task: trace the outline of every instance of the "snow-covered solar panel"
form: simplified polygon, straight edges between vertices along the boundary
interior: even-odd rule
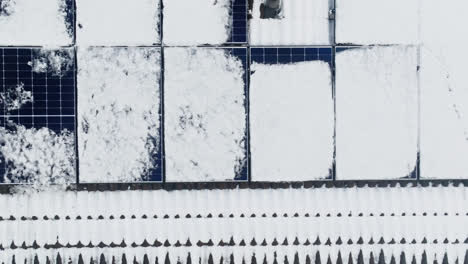
[[[252,18],[249,25],[250,37],[250,44],[255,45],[323,45],[334,44],[331,42],[332,26],[332,22],[329,18],[329,11],[331,7],[329,0],[293,0],[271,1],[279,3],[279,7],[272,12],[265,11],[266,0],[251,0],[250,11]],[[268,13],[277,13],[269,16]]]
[[[161,112],[160,69],[161,59],[160,48],[154,47],[79,47],[77,54],[77,59],[79,68],[77,77],[78,107],[77,123],[80,177],[80,182],[121,182],[162,181],[161,146]]]
[[[421,0],[398,0],[386,1],[364,0],[356,0],[352,1],[346,0],[336,0],[336,42],[346,44],[358,44],[362,45],[379,44],[418,44],[420,34],[420,30]]]
[[[165,133],[166,181],[170,182],[247,180],[248,157],[247,118],[247,48],[165,48],[165,84],[164,97]]]
[[[19,0],[2,0],[0,3],[0,37],[0,45],[31,46],[39,45],[48,46],[64,46],[73,44],[74,38],[74,0],[43,0],[39,1]]]
[[[247,40],[247,0],[221,0],[215,1],[205,0],[195,1],[173,0],[163,0],[164,7],[162,15],[163,19],[163,41],[165,45],[173,46],[200,45],[208,44],[211,45],[222,45],[228,43],[245,43]]]
[[[1,72],[0,109],[0,133],[3,141],[0,150],[1,169],[0,174],[0,182],[5,181],[14,183],[31,181],[36,171],[38,176],[48,175],[55,178],[59,173],[63,173],[66,181],[74,180],[75,152],[75,71],[74,48],[53,49],[29,48],[7,48],[0,49]],[[61,158],[52,158],[55,156],[61,156]],[[51,159],[49,162],[43,159]],[[49,148],[51,143],[54,147]]]
[[[332,87],[332,48],[285,48],[251,48],[250,85],[249,89],[250,101],[250,141],[252,181],[301,181],[325,179],[332,179],[333,175],[334,151],[334,101]]]
[[[77,9],[76,7],[77,20],[76,24],[77,40],[77,45],[112,45],[116,46],[129,45],[155,45],[160,43],[160,0],[101,0],[97,1],[91,0],[76,0]]]
[[[417,65],[417,48],[411,47],[392,46],[388,47],[354,48],[339,52],[336,56],[336,179],[345,180],[379,180],[405,178],[416,178],[418,165],[418,88]]]

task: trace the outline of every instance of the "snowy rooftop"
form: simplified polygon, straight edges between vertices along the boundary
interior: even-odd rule
[[[468,175],[468,77],[465,66],[468,56],[466,31],[468,3],[462,0],[431,1],[415,0],[81,0],[0,0],[0,263],[112,263],[207,263],[406,263],[468,263],[467,197]]]

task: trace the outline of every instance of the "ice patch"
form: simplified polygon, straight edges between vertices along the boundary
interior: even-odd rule
[[[41,49],[34,55],[34,59],[27,64],[32,67],[32,71],[36,73],[43,73],[48,72],[56,76],[62,76],[66,73],[72,68],[74,61],[74,55],[72,49],[51,50],[45,49]]]
[[[77,6],[77,43],[80,45],[152,45],[160,42],[159,29],[159,0],[101,0],[97,1],[93,0],[76,0]]]
[[[413,47],[377,47],[369,48],[352,49],[337,53],[336,63],[336,157],[337,179],[343,180],[352,179],[395,179],[409,176],[416,169],[418,124],[417,49]]]
[[[1,0],[0,29],[1,45],[23,45],[27,46],[34,45],[52,45],[59,46],[70,45],[72,41],[73,32],[67,20],[69,13],[66,2],[66,0],[43,0],[39,1],[23,0]]]
[[[250,113],[252,164],[252,181],[302,181],[327,178],[333,165],[334,139],[334,106],[332,94],[331,73],[329,64],[321,61],[312,61],[293,64],[277,65],[253,64],[250,89]]]
[[[30,102],[33,102],[33,96],[31,91],[27,91],[24,89],[24,85],[25,84],[21,83],[17,85],[9,88],[7,87],[5,92],[0,92],[0,105],[1,105],[5,108],[6,112],[7,113],[12,110],[18,110],[24,105]]]
[[[150,173],[158,168],[156,157],[159,149],[159,130],[160,126],[159,109],[160,51],[156,48],[100,48],[78,49],[78,135],[80,179],[83,182],[127,182],[145,180],[150,179]]]
[[[241,61],[237,58],[228,54],[228,50],[204,48],[166,48],[165,53],[165,138],[166,160],[166,181],[197,181],[232,180],[239,176],[246,163],[245,139],[246,121],[244,82],[243,78],[245,73]]]
[[[230,13],[232,0],[200,0],[196,1],[178,0],[164,0],[164,43],[171,45],[188,45],[211,44],[221,44],[227,42],[230,36],[231,22],[232,24]]]
[[[252,7],[252,18],[250,21],[250,36],[251,44],[256,45],[299,45],[322,44],[329,44],[329,39],[328,0],[282,0],[283,6],[280,19],[267,19],[261,18],[260,5],[266,1],[260,0],[254,0]]]
[[[21,125],[17,125],[10,122],[7,128],[0,127],[0,166],[5,166],[4,183],[26,183],[31,184],[34,189],[46,187],[50,185],[66,185],[75,181],[75,158],[74,137],[73,133],[65,129],[58,134],[47,128],[26,128]]]

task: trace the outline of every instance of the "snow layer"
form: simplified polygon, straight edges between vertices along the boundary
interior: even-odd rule
[[[32,67],[32,71],[36,73],[43,73],[47,72],[54,76],[62,76],[66,73],[70,71],[73,66],[74,62],[74,56],[73,49],[47,49],[43,48],[34,53],[34,59],[27,64]]]
[[[67,25],[66,17],[68,11],[64,0],[3,0],[1,2],[0,21],[0,45],[23,45],[27,46],[34,45],[70,45],[72,42],[72,32],[71,25]]]
[[[264,19],[260,18],[260,4],[264,2],[260,0],[254,0],[253,4],[252,17],[250,21],[250,41],[252,45],[299,45],[322,44],[329,44],[329,39],[328,0],[283,0],[283,10],[281,19]]]
[[[204,48],[166,48],[165,53],[165,140],[166,162],[166,181],[198,181],[233,180],[244,166],[246,161],[245,140],[246,121],[244,83],[243,77],[245,73],[240,60],[230,55],[227,50]]]
[[[369,44],[414,44],[418,43],[419,35],[419,14],[420,2],[433,2],[435,1],[413,0],[356,0],[352,1],[346,0],[337,0],[336,5],[336,43]]]
[[[255,64],[251,66],[252,72],[250,90],[250,111],[252,175],[251,179],[255,181],[301,181],[326,178],[333,164],[334,139],[334,109],[332,91],[330,65],[321,61],[312,61],[293,64],[281,64],[275,65]]]
[[[77,8],[77,43],[80,45],[151,45],[160,42],[159,29],[159,0],[101,0],[97,1],[93,0],[76,0]]]
[[[28,129],[20,125],[10,124],[9,128],[0,127],[0,166],[5,166],[6,170],[4,181],[7,183],[27,183],[32,184],[33,188],[40,188],[45,187],[51,184],[69,184],[75,180],[75,153],[74,134],[66,129],[57,134],[45,127],[40,129],[30,128]]]
[[[468,2],[459,0],[449,0],[444,2],[434,1],[423,1],[422,18],[422,35],[423,45],[421,51],[421,165],[421,178],[468,178],[468,76],[466,72],[466,63],[468,59],[468,51],[460,46],[463,43],[468,43],[468,35],[454,29],[468,24],[466,13],[468,9]]]
[[[170,45],[188,45],[211,44],[221,44],[227,42],[229,38],[232,20],[230,14],[232,0],[200,0],[196,1],[178,0],[164,0],[164,26],[164,43]]]
[[[0,107],[5,109],[6,115],[9,111],[20,109],[24,105],[28,103],[33,101],[33,96],[31,91],[27,91],[24,89],[24,85],[25,84],[21,83],[17,85],[5,88],[5,92],[0,92]]]
[[[394,179],[408,176],[415,169],[417,154],[418,117],[417,76],[417,49],[410,47],[379,47],[375,48],[351,49],[336,54],[336,111],[337,125],[336,130],[337,136],[336,157],[337,179]]]
[[[96,48],[78,49],[78,134],[80,181],[85,182],[121,182],[138,181],[147,178],[149,171],[157,166],[154,156],[158,152],[159,140],[159,109],[160,51],[156,48]]]

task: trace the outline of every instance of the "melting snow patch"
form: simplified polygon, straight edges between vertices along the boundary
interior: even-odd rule
[[[93,0],[77,0],[77,43],[83,45],[151,45],[160,42],[159,29],[159,0],[101,0],[97,1]]]
[[[5,45],[68,45],[72,43],[72,30],[67,20],[70,11],[67,7],[66,0],[43,0],[39,1],[23,0],[4,0],[0,2],[0,37],[1,35],[0,44]]]
[[[227,42],[230,36],[231,22],[232,24],[230,13],[232,0],[201,0],[197,1],[175,0],[164,0],[164,43],[172,45],[186,45],[209,44],[221,44]]]
[[[0,166],[5,166],[4,182],[9,183],[29,183],[35,188],[41,188],[46,187],[52,184],[67,185],[75,180],[75,158],[74,137],[73,133],[65,129],[58,134],[47,128],[29,128],[11,123],[8,128],[0,127],[0,162]]]
[[[159,150],[159,111],[160,51],[156,48],[96,48],[78,49],[78,122],[80,178],[83,182],[128,182],[149,179],[151,172],[158,168],[156,157]]]
[[[334,109],[332,93],[330,66],[326,63],[321,61],[312,61],[293,64],[275,65],[253,64],[251,68],[253,72],[251,77],[250,94],[252,170],[252,181],[294,181],[322,179],[328,176],[333,163]]]
[[[250,28],[251,32],[250,36],[252,45],[295,45],[318,44],[329,44],[329,39],[328,0],[283,0],[281,16],[277,18],[261,18],[261,4],[266,1],[260,0],[253,0],[252,18],[250,21]]]
[[[239,176],[246,163],[245,141],[246,121],[244,82],[243,78],[245,73],[241,61],[237,58],[229,54],[227,50],[204,48],[166,48],[165,53],[165,118],[166,174],[167,181],[193,181],[232,180]]]
[[[417,87],[417,55],[416,48],[408,47],[380,47],[376,48],[352,49],[338,53],[336,59],[336,115],[337,123],[336,132],[337,136],[336,157],[337,179],[390,179],[406,177],[412,173],[416,166],[417,152],[417,114],[418,110]]]
[[[419,2],[422,0],[393,0],[389,1],[383,0],[356,0],[352,1],[346,0],[337,0],[336,7],[336,43],[370,44],[414,44],[418,42],[419,35],[418,31],[419,27]]]
[[[24,105],[30,102],[33,102],[33,96],[31,91],[26,91],[24,88],[24,83],[19,84],[11,87],[7,87],[5,92],[0,92],[0,104],[6,111],[5,115],[10,111],[19,109]]]
[[[71,49],[49,50],[51,49],[42,49],[37,51],[32,61],[28,62],[28,65],[32,67],[32,71],[36,73],[43,73],[48,72],[55,76],[62,76],[66,73],[72,68],[74,61],[74,57],[73,50]]]

